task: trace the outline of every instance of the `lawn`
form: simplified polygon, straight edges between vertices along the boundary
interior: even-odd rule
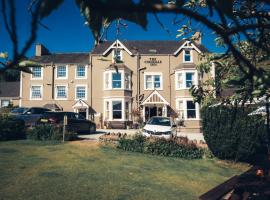
[[[127,152],[107,147],[99,147],[97,143],[84,141],[61,144],[44,143],[24,140],[26,141],[0,142],[0,199],[28,200],[31,199],[72,199],[125,200],[129,199],[136,200],[143,199],[150,200],[181,199],[185,200],[194,199],[214,186],[224,181],[234,175],[239,174],[247,169],[247,166],[242,164],[230,164],[223,162],[212,160],[186,160],[141,154],[137,153]]]

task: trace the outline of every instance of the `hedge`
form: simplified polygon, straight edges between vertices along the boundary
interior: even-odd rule
[[[4,116],[0,115],[0,141],[15,140],[21,139],[25,139],[26,137],[25,125],[23,120],[13,118],[6,116]]]
[[[180,141],[173,138],[169,139],[161,138],[146,138],[145,136],[138,134],[139,135],[135,135],[133,138],[127,139],[129,138],[120,138],[117,148],[122,149],[128,151],[138,152],[142,153],[146,153],[165,156],[182,158],[189,159],[197,159],[202,158],[204,154],[204,150],[202,148],[198,148],[195,144],[186,142],[188,143],[178,142]]]
[[[63,128],[62,126],[58,126],[50,125],[44,124],[46,125],[38,125],[32,128],[27,131],[27,137],[28,139],[45,141],[56,140],[60,141],[63,140]],[[77,134],[73,132],[67,131],[65,135],[65,141],[77,140]]]
[[[251,108],[243,107],[228,106],[220,105],[222,106],[208,107],[204,107],[201,114],[202,120],[202,127],[204,135],[205,140],[209,148],[215,156],[221,159],[228,159],[238,161],[248,161],[252,159],[258,153],[262,152],[264,145],[263,141],[266,135],[266,128],[264,124],[264,119],[260,116],[251,116],[247,115],[253,110]]]

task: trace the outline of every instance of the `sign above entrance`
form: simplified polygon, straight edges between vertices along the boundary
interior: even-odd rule
[[[144,63],[146,64],[150,64],[150,66],[157,66],[157,65],[162,63],[162,61],[161,60],[157,60],[157,58],[151,58],[150,56],[149,60],[145,60]]]

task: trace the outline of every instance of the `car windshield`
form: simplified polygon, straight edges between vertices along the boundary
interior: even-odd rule
[[[168,126],[171,126],[170,119],[166,118],[158,117],[154,117],[150,119],[147,123],[147,124],[152,125]]]
[[[11,113],[16,114],[20,114],[24,113],[27,109],[28,108],[24,108],[20,107],[21,108],[16,108],[11,111]]]

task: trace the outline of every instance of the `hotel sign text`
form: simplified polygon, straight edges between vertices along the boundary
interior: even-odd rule
[[[162,63],[162,61],[161,60],[157,60],[157,58],[149,58],[149,60],[145,60],[144,63],[146,64],[150,64],[150,66],[155,66]]]

